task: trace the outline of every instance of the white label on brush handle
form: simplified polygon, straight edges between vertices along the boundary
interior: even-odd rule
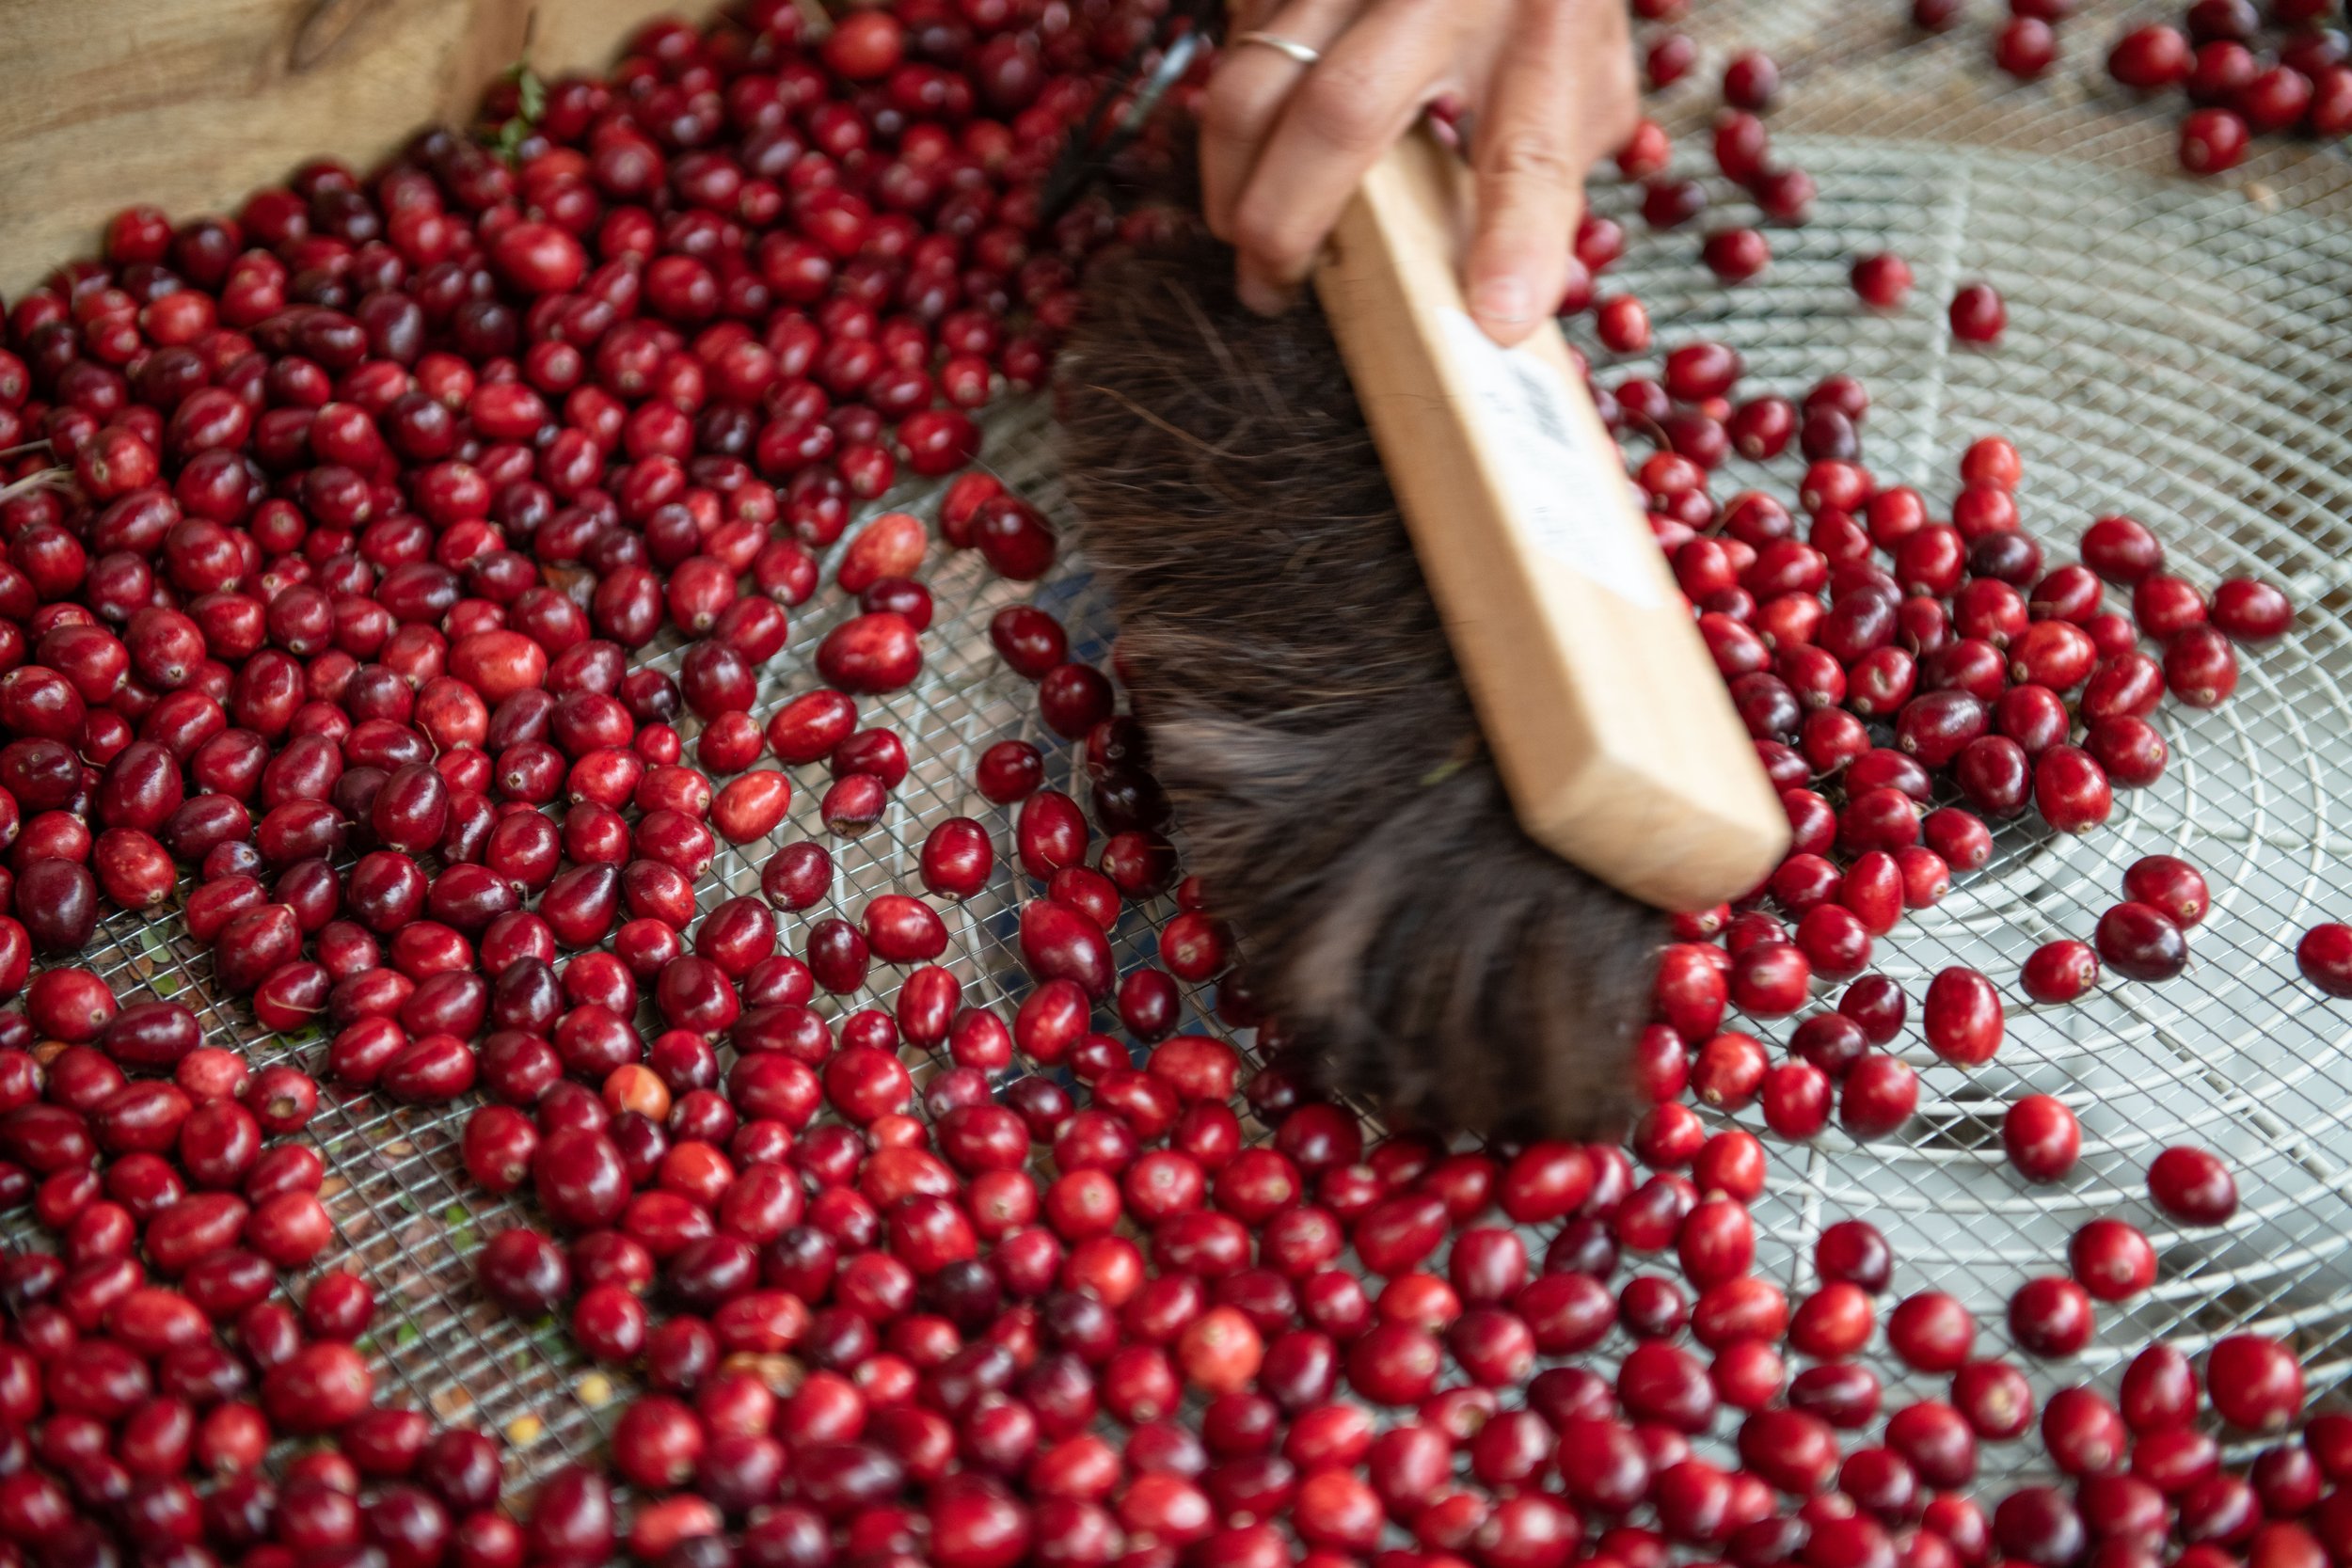
[[[1655,609],[1661,604],[1655,566],[1639,553],[1656,546],[1623,525],[1629,483],[1613,450],[1597,451],[1565,384],[1555,367],[1536,356],[1497,345],[1463,310],[1445,309],[1438,313],[1456,370],[1495,438],[1490,444],[1504,486],[1535,544],[1546,555],[1636,606]]]

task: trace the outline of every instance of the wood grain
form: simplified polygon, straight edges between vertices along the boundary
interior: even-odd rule
[[[464,120],[485,85],[524,55],[543,75],[605,64],[635,26],[659,14],[708,15],[712,0],[0,0],[0,293],[12,298],[60,261],[93,250],[103,221],[126,204],[156,203],[177,217],[233,211],[246,193],[310,156],[332,155],[365,169],[426,123]]]
[[[1789,826],[1650,531],[1556,325],[1548,322],[1506,361],[1469,325],[1457,278],[1468,226],[1468,178],[1457,158],[1416,133],[1377,164],[1343,218],[1316,284],[1518,816],[1532,836],[1628,894],[1670,910],[1699,910],[1748,892],[1777,863]],[[1505,426],[1519,389],[1548,382],[1558,391],[1544,430]],[[1494,379],[1514,382],[1498,405]]]

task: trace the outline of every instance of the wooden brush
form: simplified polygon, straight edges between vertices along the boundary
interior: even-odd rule
[[[1553,325],[1516,350],[1497,348],[1469,318],[1456,279],[1469,223],[1468,178],[1454,155],[1418,133],[1383,158],[1343,216],[1315,283],[1320,307],[1262,321],[1232,298],[1231,254],[1200,236],[1099,267],[1059,377],[1064,473],[1120,609],[1121,662],[1183,829],[1278,1028],[1335,1082],[1414,1118],[1487,1130],[1567,1132],[1605,1126],[1623,1107],[1624,1065],[1669,910],[1704,908],[1752,889],[1784,851],[1788,828]]]

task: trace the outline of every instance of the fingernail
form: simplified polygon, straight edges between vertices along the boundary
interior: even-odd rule
[[[1485,322],[1514,326],[1524,325],[1531,317],[1530,295],[1525,283],[1516,277],[1504,276],[1483,280],[1474,288],[1470,301],[1472,313]]]
[[[1236,288],[1237,296],[1246,309],[1260,315],[1272,316],[1280,314],[1288,308],[1289,293],[1250,270],[1245,269],[1238,275]]]

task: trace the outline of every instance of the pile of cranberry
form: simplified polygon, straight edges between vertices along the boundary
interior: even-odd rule
[[[2199,174],[2220,173],[2243,162],[2255,136],[2285,133],[2330,142],[2352,133],[2352,46],[2334,23],[2342,16],[2337,0],[2269,0],[2267,21],[2253,0],[2191,0],[2179,26],[2155,22],[2126,30],[2111,46],[2105,64],[2113,80],[2144,95],[2183,87],[2190,106],[2179,125],[2178,158],[2182,168]],[[1993,36],[1991,57],[2000,70],[2024,81],[2041,77],[2058,61],[2060,48],[2058,26],[2074,13],[2077,0],[2009,0],[2010,17]],[[1963,0],[1912,0],[1912,20],[1926,31],[1944,32],[1962,21]]]
[[[492,102],[501,150],[437,133],[372,178],[315,163],[225,221],[124,213],[105,246],[15,304],[0,357],[0,992],[1,1196],[50,1238],[0,1261],[0,1563],[505,1568],[633,1558],[677,1568],[1660,1568],[1672,1559],[1821,1568],[2316,1565],[2352,1551],[2351,1422],[2327,1417],[2233,1468],[2217,1437],[2283,1431],[2303,1403],[2294,1355],[2258,1335],[2224,1338],[2204,1366],[2152,1347],[2112,1396],[2069,1388],[2038,1413],[2058,1484],[1970,1501],[1979,1448],[2035,1430],[2033,1384],[1947,1294],[1900,1292],[1883,1313],[1887,1351],[1950,1392],[1885,1410],[1870,1351],[1899,1263],[1867,1222],[1831,1224],[1797,1300],[1752,1271],[1768,1146],[1721,1115],[1756,1102],[1774,1138],[1894,1132],[1916,1103],[1900,988],[1866,971],[1873,943],[1991,855],[1990,816],[2087,832],[2166,765],[2154,707],[2227,700],[2238,644],[2283,633],[2287,601],[2259,583],[2189,587],[2137,523],[2105,518],[2058,568],[2020,528],[2008,443],[1972,447],[1947,522],[1860,465],[1861,387],[1739,400],[1739,356],[1697,342],[1605,392],[1676,572],[1791,816],[1797,848],[1754,898],[1681,920],[1640,1055],[1649,1110],[1627,1146],[1447,1147],[1368,1131],[1291,1066],[1180,1028],[1187,985],[1271,1044],[1199,885],[1182,879],[1145,737],[1051,615],[1016,607],[989,627],[1050,734],[1081,749],[1089,813],[1021,739],[986,749],[972,785],[1012,820],[937,823],[892,891],[835,917],[832,844],[890,823],[911,763],[890,701],[922,673],[934,538],[1025,582],[1054,563],[1047,521],[977,469],[974,407],[1042,377],[1087,256],[1121,228],[1099,204],[1042,225],[1038,181],[1152,7],[902,0],[809,34],[802,7],[755,0],[705,32],[654,25],[608,78],[514,84]],[[315,1267],[335,1240],[310,1123],[325,1092],[467,1108],[457,1153],[470,1180],[531,1207],[474,1255],[482,1291],[628,1375],[608,1454],[506,1497],[498,1442],[381,1402],[358,1341],[377,1316],[365,1280]],[[160,916],[175,900],[218,986],[271,1030],[324,1029],[318,1058],[255,1068],[175,1000],[122,998],[72,958],[109,907]],[[2022,984],[2039,1001],[2177,971],[2207,899],[2193,867],[2154,857],[2092,936],[2035,956]],[[2010,1304],[2017,1353],[2063,1358],[2156,1272],[2139,1230],[2101,1218]],[[962,994],[940,907],[1015,880],[1027,987],[1009,1017]],[[1999,988],[1955,969],[1921,998],[1928,1045],[1966,1067],[2002,1045]],[[2228,1168],[2185,1146],[2151,1164],[2152,1197],[2182,1224],[2219,1225],[2238,1201]],[[2029,1097],[2004,1129],[2025,1177],[2062,1180],[2081,1144],[2066,1105]],[[1708,491],[1726,451],[1770,460],[1793,446],[1809,460],[1797,502]],[[1801,218],[1812,186],[1729,122],[1766,213]],[[1848,982],[1779,1059],[1724,1018],[1794,1015],[1822,979]],[[721,845],[769,848],[757,897],[697,900]],[[945,488],[849,531],[904,468]],[[1648,329],[1634,301],[1603,302],[1602,341],[1629,353]],[[1120,974],[1110,933],[1157,920],[1156,958]],[[1578,241],[1589,279],[1623,243],[1595,219]],[[818,832],[785,829],[793,792],[822,782]],[[1857,288],[1900,298],[1885,257],[1857,264]],[[1732,95],[1761,109],[1770,72],[1748,61]],[[1626,153],[1629,174],[1669,151],[1654,125]],[[821,638],[791,635],[829,576]],[[796,688],[762,722],[761,671]]]
[[[2180,122],[2179,159],[2183,167],[2198,174],[2224,171],[2243,161],[2255,135],[2288,132],[2331,141],[2352,133],[2352,65],[2344,32],[2328,24],[2340,16],[2333,0],[2272,0],[2268,29],[2251,0],[2196,0],[2185,9],[2185,30],[2159,24],[2137,27],[2115,41],[2106,62],[2112,78],[2145,94],[2181,87],[2192,107]]]

